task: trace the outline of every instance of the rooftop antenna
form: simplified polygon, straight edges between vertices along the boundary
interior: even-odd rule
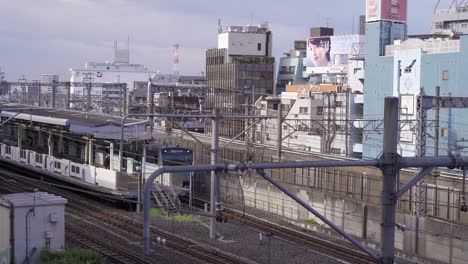
[[[222,24],[221,25],[221,20],[222,19],[218,18],[218,32],[220,35],[223,31]]]
[[[327,28],[329,28],[329,23],[331,19],[330,17],[325,17],[326,25]]]
[[[180,45],[177,43],[173,45],[173,73],[174,75],[177,79],[178,81],[179,73],[179,49]]]

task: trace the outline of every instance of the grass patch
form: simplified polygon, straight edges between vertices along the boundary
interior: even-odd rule
[[[306,219],[306,223],[312,225],[317,225],[318,224],[316,220],[312,219],[308,219],[307,221]]]
[[[166,216],[162,210],[158,208],[151,208],[150,210],[150,214],[151,218],[161,218],[165,220],[170,221],[172,220],[178,222],[187,222],[185,223],[191,222],[195,222],[196,220],[190,215],[180,215]]]
[[[77,263],[90,264],[104,264],[104,258],[98,253],[92,250],[85,249],[79,248],[69,248],[61,252],[53,252],[46,250],[42,251],[40,257],[39,264],[73,264]]]

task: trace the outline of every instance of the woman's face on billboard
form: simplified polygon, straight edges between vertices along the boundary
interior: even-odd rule
[[[311,59],[316,67],[325,67],[329,66],[329,60],[327,54],[329,51],[329,45],[317,45],[313,44],[309,46],[310,50],[310,53]]]

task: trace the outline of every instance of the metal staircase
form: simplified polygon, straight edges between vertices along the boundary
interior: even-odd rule
[[[158,183],[154,185],[156,189],[157,190],[153,191],[153,196],[155,200],[158,205],[164,212],[167,216],[175,214],[178,214],[180,210],[181,203],[173,188],[170,186],[164,186],[164,190]]]

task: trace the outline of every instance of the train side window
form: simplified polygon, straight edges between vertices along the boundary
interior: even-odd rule
[[[11,146],[6,145],[5,149],[5,153],[11,155]]]
[[[61,169],[61,163],[56,161],[54,163],[54,167],[57,169]]]
[[[20,158],[25,159],[26,159],[26,151],[24,150],[20,150]]]
[[[71,172],[74,173],[75,173],[75,167],[73,164],[71,167]]]
[[[80,172],[80,167],[77,166],[76,169],[76,173],[79,174]]]
[[[42,163],[42,155],[38,154],[37,154],[35,158],[35,161],[38,163]]]

